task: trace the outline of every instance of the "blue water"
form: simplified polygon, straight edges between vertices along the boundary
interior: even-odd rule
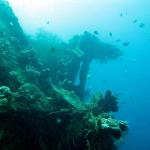
[[[25,32],[29,34],[34,34],[39,27],[43,28],[58,35],[65,40],[67,40],[73,35],[82,33],[86,30],[91,31],[98,30],[100,40],[114,45],[124,51],[124,55],[118,59],[104,64],[101,64],[97,62],[93,62],[90,68],[91,77],[87,83],[87,88],[91,88],[91,92],[97,91],[101,91],[103,92],[109,89],[118,95],[120,99],[119,103],[120,107],[119,112],[115,114],[116,118],[129,121],[129,131],[123,142],[120,146],[120,150],[150,150],[150,74],[150,4],[150,0],[80,0],[76,1],[70,0],[51,0],[23,1],[20,4],[19,0],[10,0],[16,14],[19,18],[19,21],[23,27]],[[124,47],[122,42],[129,42],[128,46]],[[142,22],[146,25],[143,28],[139,27]],[[50,20],[50,25],[46,25],[47,20]],[[121,42],[115,42],[120,38]],[[134,19],[138,22],[133,23]],[[111,31],[112,36],[108,35]],[[31,8],[33,12],[31,13]]]
[[[120,97],[120,108],[119,113],[115,114],[116,118],[127,120],[129,123],[129,132],[125,140],[123,145],[121,145],[121,150],[131,149],[132,150],[149,150],[150,148],[149,138],[150,128],[149,129],[150,121],[150,114],[149,110],[150,104],[150,82],[149,78],[150,72],[149,73],[150,68],[149,63],[149,57],[148,53],[143,57],[141,57],[145,54],[138,56],[134,55],[134,58],[138,59],[135,61],[133,61],[129,59],[125,59],[119,60],[115,62],[111,62],[107,64],[99,65],[94,63],[91,70],[91,74],[93,74],[93,79],[88,83],[93,91],[99,91],[100,88],[102,92],[103,91],[110,89]],[[144,50],[143,53],[145,53]],[[96,74],[94,73],[97,72]]]

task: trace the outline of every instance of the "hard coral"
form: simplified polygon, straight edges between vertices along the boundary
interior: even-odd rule
[[[107,113],[112,111],[113,112],[117,112],[119,108],[118,105],[118,100],[117,102],[118,98],[114,96],[113,96],[111,91],[109,90],[107,91],[106,92],[106,93],[102,100],[101,102],[100,100],[102,111],[103,111]]]
[[[29,106],[34,109],[44,110],[46,106],[47,100],[44,94],[38,87],[34,85],[29,83],[25,83],[25,84],[21,86],[18,90],[18,95],[17,100],[21,101],[25,103]]]

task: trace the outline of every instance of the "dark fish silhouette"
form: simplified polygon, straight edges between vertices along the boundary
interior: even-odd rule
[[[46,24],[50,24],[50,21],[47,21]]]
[[[121,40],[119,39],[117,39],[116,42],[121,42]]]
[[[137,23],[139,21],[136,19],[132,21],[134,22],[132,23]]]
[[[123,17],[123,13],[120,13],[120,17]]]
[[[126,104],[123,100],[121,103],[122,104]]]
[[[125,47],[129,45],[129,42],[125,42],[124,41],[123,46],[125,46]]]
[[[96,29],[93,33],[96,35],[100,34],[99,33]]]
[[[52,47],[50,49],[51,54],[54,55],[55,51],[55,49],[56,48]]]
[[[110,32],[109,31],[109,36],[113,37],[112,36],[112,33]]]
[[[144,28],[145,26],[144,22],[143,24],[142,22],[139,26],[140,28]]]

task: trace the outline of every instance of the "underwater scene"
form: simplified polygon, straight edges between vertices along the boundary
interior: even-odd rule
[[[0,0],[0,150],[150,150],[150,10],[150,0]]]

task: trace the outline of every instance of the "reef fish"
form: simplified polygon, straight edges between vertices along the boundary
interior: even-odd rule
[[[125,47],[129,45],[129,42],[125,42],[124,41],[123,46],[125,46]]]
[[[121,40],[119,39],[117,39],[116,42],[121,42]]]
[[[51,54],[54,55],[55,51],[55,49],[56,48],[52,47],[50,49]]]
[[[123,17],[123,13],[120,13],[120,17]]]
[[[112,32],[109,32],[109,36],[112,37]]]
[[[100,34],[99,33],[96,29],[93,33],[96,35]]]
[[[143,24],[142,22],[139,26],[140,28],[144,28],[145,26],[144,22]]]
[[[46,24],[50,24],[50,21],[47,21]]]
[[[136,23],[139,21],[136,19],[135,19],[131,22]]]

